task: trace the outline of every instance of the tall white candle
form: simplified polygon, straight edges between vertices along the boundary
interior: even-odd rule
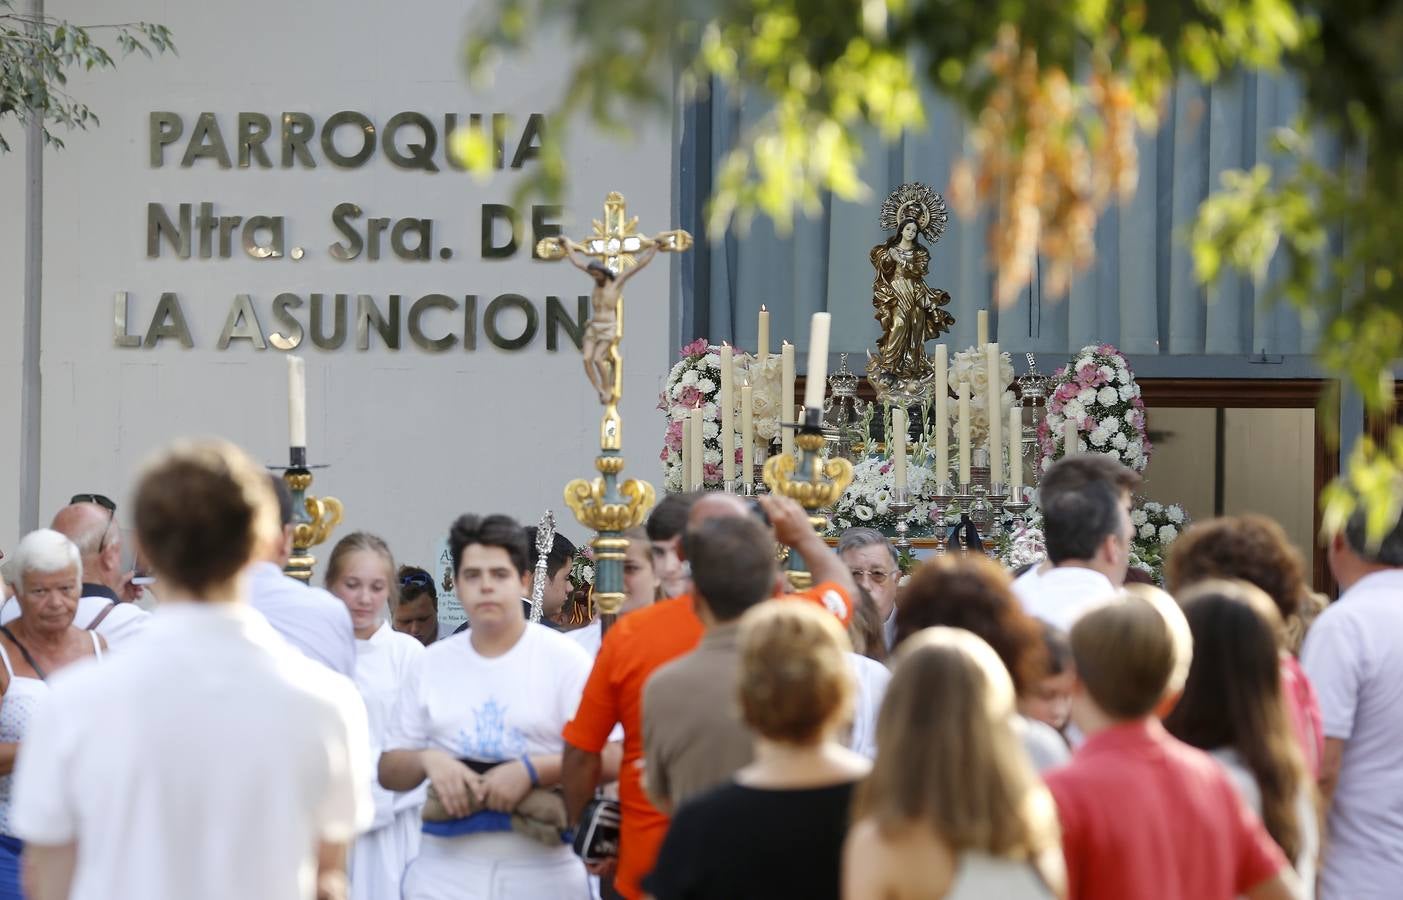
[[[998,343],[990,342],[985,347],[986,370],[988,386],[987,391],[987,405],[989,423],[988,446],[991,483],[1002,483],[1004,479],[1002,462],[1003,458],[1003,413],[1001,403],[1003,388],[1001,381],[1000,351]]]
[[[891,444],[894,461],[894,487],[899,492],[904,492],[907,488],[907,444],[908,422],[907,413],[905,409],[901,407],[893,408],[892,417],[892,439]]]
[[[704,469],[704,438],[702,410],[699,406],[691,410],[692,466],[691,478],[694,489],[703,489],[705,484]]]
[[[1022,408],[1016,403],[1009,411],[1009,486],[1010,496],[1014,496],[1023,483],[1022,428]]]
[[[680,478],[681,490],[685,492],[692,490],[692,475],[693,471],[692,460],[692,440],[691,436],[692,422],[690,412],[682,421],[681,469]]]
[[[766,307],[762,304],[758,317],[758,334],[756,359],[762,370],[769,356],[769,337],[770,315]]]
[[[748,384],[744,384],[741,389],[741,433],[742,455],[741,476],[740,480],[742,485],[752,484],[754,480],[754,441],[753,418],[753,387]]]
[[[1079,451],[1079,428],[1077,420],[1069,417],[1065,420],[1064,427],[1064,456],[1072,455]]]
[[[939,484],[946,484],[950,479],[950,471],[948,454],[949,444],[948,375],[948,353],[946,344],[937,344],[935,355],[936,381],[935,398],[935,423],[933,428],[936,456],[936,477]]]
[[[831,313],[814,313],[811,319],[808,362],[804,407],[822,409],[826,390],[829,335],[831,324]]]
[[[958,414],[959,454],[958,458],[959,474],[959,480],[962,485],[970,483],[971,445],[971,428],[969,382],[961,381],[958,386]]]
[[[290,356],[286,358],[288,363],[289,415],[290,446],[303,448],[307,447],[306,428],[306,407],[305,362],[303,358],[298,356]]]
[[[989,326],[988,311],[982,309],[977,312],[977,334],[976,347],[982,347],[989,342]]]
[[[722,460],[722,477],[724,482],[731,482],[735,479],[733,351],[729,345],[723,344],[720,353],[720,365],[721,369],[719,405],[720,409],[720,449]]]
[[[794,346],[785,340],[782,344],[782,372],[780,422],[782,426],[793,422],[795,414],[795,384],[796,380]],[[782,454],[794,455],[793,428],[781,427]]]

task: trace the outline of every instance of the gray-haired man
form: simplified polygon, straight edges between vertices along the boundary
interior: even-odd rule
[[[891,649],[896,637],[895,604],[899,575],[898,555],[894,546],[887,537],[875,529],[866,527],[854,527],[842,532],[837,548],[837,553],[850,570],[855,582],[867,591],[873,601],[882,622],[887,649]]]

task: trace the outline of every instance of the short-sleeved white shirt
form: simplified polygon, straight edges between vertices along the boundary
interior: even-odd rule
[[[1116,588],[1106,576],[1092,569],[1079,566],[1053,567],[1025,582],[1022,577],[1013,583],[1013,592],[1029,615],[1068,633],[1081,616],[1114,596]]]
[[[94,594],[81,597],[75,611],[73,626],[85,630],[93,630],[103,637],[110,648],[116,648],[138,634],[146,624],[150,613],[132,602],[114,602],[111,597]],[[10,598],[0,605],[0,624],[7,625],[19,617],[22,612],[18,599]],[[95,629],[91,624],[102,616]]]
[[[1323,612],[1309,628],[1300,660],[1319,698],[1325,736],[1344,741],[1341,770],[1329,812],[1320,893],[1321,898],[1397,898],[1403,884],[1403,570],[1393,569],[1364,576]]]
[[[139,636],[99,667],[80,662],[54,675],[49,700],[40,708],[19,750],[12,821],[16,836],[37,845],[78,845],[72,900],[305,900],[315,892],[317,842],[348,842],[370,823],[368,732],[364,707],[352,682],[294,652],[255,612],[240,604],[180,603],[162,607]]]
[[[309,586],[286,575],[274,563],[260,562],[249,567],[249,605],[265,617],[274,630],[306,656],[349,678],[353,678],[357,655],[353,626],[345,604],[325,590]]]
[[[875,759],[877,751],[876,730],[878,716],[891,675],[886,666],[865,656],[849,652],[847,656],[855,684],[853,719],[848,747],[870,759]]]
[[[423,654],[425,648],[417,639],[393,630],[388,623],[383,623],[367,640],[356,639],[357,658],[355,681],[366,707],[370,731],[370,749],[372,765],[371,790],[375,803],[375,819],[372,830],[389,825],[399,811],[420,805],[424,802],[425,792],[423,788],[405,792],[393,792],[380,786],[374,772],[387,734],[394,720],[396,708],[405,676],[415,660]]]
[[[495,762],[518,758],[524,754],[554,754],[562,752],[561,732],[576,710],[592,664],[591,657],[570,638],[541,625],[528,623],[518,643],[499,657],[483,657],[472,647],[470,631],[434,643],[408,667],[400,696],[396,720],[385,740],[385,749],[440,749],[460,759]]]

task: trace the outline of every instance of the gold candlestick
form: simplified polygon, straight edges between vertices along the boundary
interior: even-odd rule
[[[826,516],[813,514],[836,503],[854,478],[852,462],[840,457],[823,460],[820,453],[825,443],[821,425],[821,409],[807,408],[803,425],[786,424],[781,427],[798,427],[794,442],[800,451],[797,463],[794,456],[783,454],[769,458],[764,467],[764,481],[771,491],[794,499],[810,512],[810,522],[821,534],[827,526]],[[812,578],[800,554],[789,553],[787,576],[793,590],[803,590],[812,586]]]
[[[294,446],[291,450],[290,465],[284,470],[283,477],[293,496],[293,548],[284,572],[291,577],[309,583],[316,560],[309,550],[326,541],[333,529],[342,522],[344,510],[342,502],[333,497],[320,498],[307,495],[314,477],[306,462],[306,448]]]

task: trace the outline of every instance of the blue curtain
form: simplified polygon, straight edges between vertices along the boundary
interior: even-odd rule
[[[1140,140],[1140,182],[1133,200],[1106,210],[1097,227],[1095,263],[1077,277],[1066,297],[1044,296],[1039,273],[1013,304],[996,310],[986,247],[987,213],[971,220],[952,213],[949,229],[932,251],[930,285],[950,291],[956,347],[975,342],[975,310],[989,308],[995,334],[1006,350],[1062,355],[1091,342],[1109,341],[1132,355],[1188,355],[1309,354],[1317,341],[1318,325],[1288,306],[1267,302],[1268,287],[1231,273],[1206,291],[1195,280],[1186,235],[1202,200],[1219,186],[1222,171],[1275,161],[1269,146],[1273,129],[1291,123],[1303,103],[1298,86],[1283,78],[1243,73],[1211,86],[1183,79],[1171,94],[1158,132]],[[872,315],[869,249],[886,237],[875,220],[884,193],[906,181],[923,181],[944,194],[951,165],[964,147],[966,132],[961,116],[941,98],[927,97],[928,129],[892,144],[869,138],[861,174],[873,195],[859,204],[825,198],[820,213],[798,220],[790,234],[781,237],[767,220],[756,220],[744,233],[736,228],[682,256],[680,337],[684,341],[703,336],[749,348],[755,346],[757,313],[763,303],[772,311],[772,345],[784,337],[805,349],[808,316],[823,309],[833,314],[832,352],[851,352],[857,370],[880,333]],[[763,103],[714,85],[710,96],[680,110],[678,205],[684,226],[701,235],[714,165],[765,112]]]

